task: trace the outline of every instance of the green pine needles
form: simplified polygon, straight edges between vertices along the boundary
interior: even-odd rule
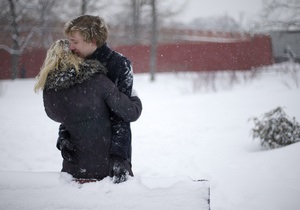
[[[251,130],[253,139],[259,139],[263,147],[267,149],[272,149],[277,148],[291,144],[300,141],[300,126],[298,122],[297,123],[294,116],[291,121],[281,107],[277,107],[277,108],[268,112],[263,115],[262,119],[252,118],[255,125],[253,129]]]

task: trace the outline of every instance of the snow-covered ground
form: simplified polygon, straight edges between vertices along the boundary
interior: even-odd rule
[[[35,94],[33,90],[35,79],[7,81],[0,81],[0,209],[16,209],[24,207],[31,209],[122,209],[196,209],[201,203],[202,183],[195,183],[190,180],[208,179],[211,191],[211,210],[280,210],[284,209],[295,210],[300,208],[300,166],[300,143],[273,150],[263,151],[258,140],[253,141],[250,132],[253,122],[247,120],[252,117],[259,117],[264,113],[279,106],[283,107],[288,116],[293,117],[300,122],[300,65],[286,63],[263,68],[264,70],[245,73],[220,73],[213,76],[209,74],[181,73],[158,73],[155,82],[150,82],[148,74],[135,74],[134,86],[143,102],[143,114],[137,122],[132,123],[133,143],[133,167],[135,177],[120,185],[113,185],[108,178],[99,183],[90,183],[81,187],[71,182],[69,176],[60,173],[62,158],[55,146],[58,128],[58,124],[48,119],[43,110],[42,94]]]

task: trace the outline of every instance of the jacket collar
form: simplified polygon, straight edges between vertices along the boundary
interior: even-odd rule
[[[86,58],[87,59],[91,59],[100,61],[105,67],[108,63],[114,51],[110,48],[108,47],[107,43],[104,43],[103,46],[97,48],[94,53]]]
[[[64,71],[55,69],[51,71],[48,75],[45,85],[45,89],[66,89],[76,84],[78,84],[90,79],[96,74],[100,73],[101,74],[105,74],[108,72],[107,71],[103,65],[99,62],[95,60],[86,60],[81,64],[79,68],[79,72],[77,73],[74,68],[70,67],[70,68]]]

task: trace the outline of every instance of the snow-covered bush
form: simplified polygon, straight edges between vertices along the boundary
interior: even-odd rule
[[[294,116],[291,121],[281,107],[277,107],[277,108],[268,112],[263,115],[262,119],[254,118],[253,119],[255,126],[252,130],[253,139],[259,139],[262,146],[268,149],[272,149],[284,146],[300,141],[300,126],[298,122],[297,123]]]

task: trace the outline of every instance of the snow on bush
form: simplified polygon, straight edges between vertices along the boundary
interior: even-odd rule
[[[277,107],[277,108],[268,112],[263,115],[262,119],[254,118],[253,119],[255,125],[253,129],[252,128],[252,133],[253,139],[259,139],[262,146],[268,149],[272,149],[284,146],[300,141],[300,126],[298,122],[297,123],[294,116],[291,121],[281,107]]]

